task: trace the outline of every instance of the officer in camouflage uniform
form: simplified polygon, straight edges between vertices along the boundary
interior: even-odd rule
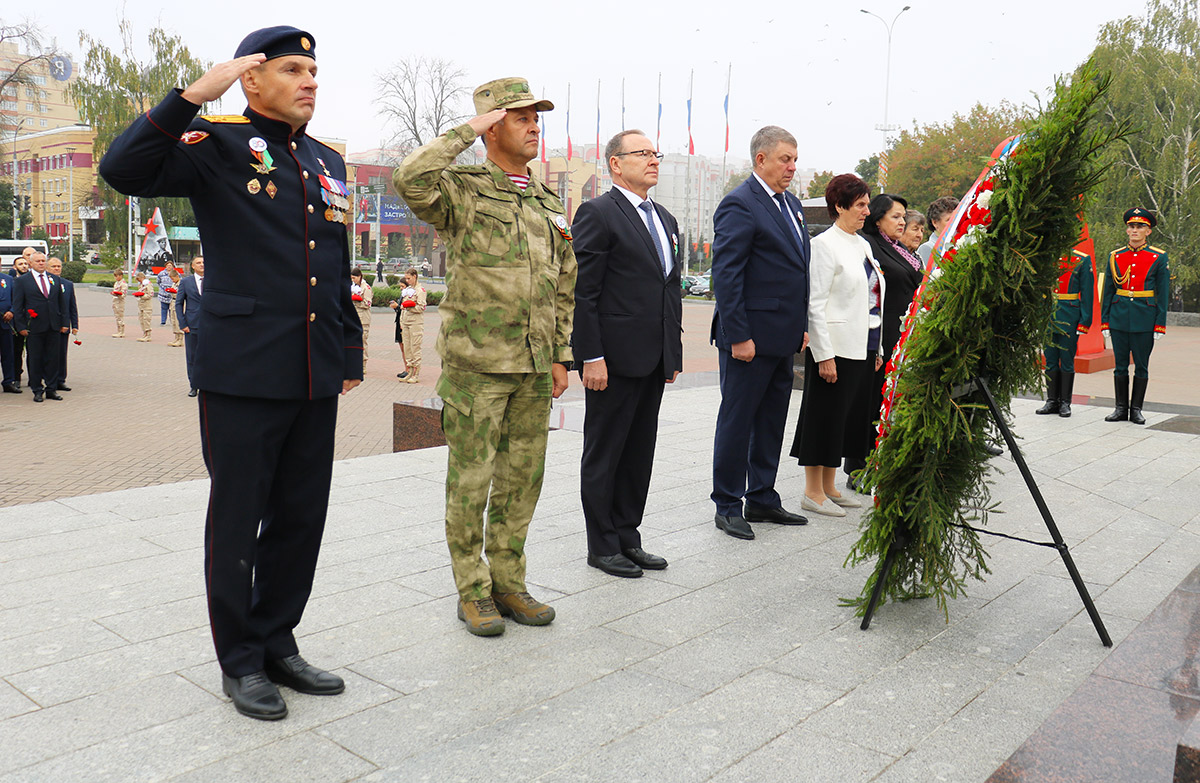
[[[538,112],[554,109],[550,101],[535,99],[525,79],[509,78],[486,83],[473,93],[477,116],[410,154],[394,173],[394,186],[416,215],[437,228],[448,248],[445,299],[440,303],[441,328],[435,345],[443,362],[436,388],[444,403],[442,421],[449,450],[446,486],[446,532],[459,596],[458,615],[477,636],[503,633],[505,615],[522,624],[545,625],[554,619],[554,610],[532,598],[526,590],[524,544],[542,484],[550,401],[567,389],[576,266],[563,204],[527,169],[539,146]],[[483,165],[451,165],[479,137],[483,138],[488,158]]]
[[[1124,212],[1128,245],[1111,252],[1109,263],[1109,276],[1102,294],[1101,329],[1106,337],[1110,337],[1115,357],[1114,380],[1116,403],[1114,412],[1104,419],[1109,422],[1129,421],[1140,425],[1146,423],[1142,411],[1148,381],[1148,364],[1154,341],[1165,335],[1170,281],[1167,251],[1148,245],[1148,238],[1156,224],[1156,216],[1139,206]],[[1129,367],[1131,353],[1135,369],[1131,396],[1129,386]]]

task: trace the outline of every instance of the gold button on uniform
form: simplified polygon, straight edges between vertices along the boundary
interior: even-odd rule
[[[310,277],[310,286],[314,286],[315,287],[317,283],[317,279],[316,277],[312,277],[311,279]]]
[[[307,210],[310,214],[314,212],[314,208],[312,204],[307,205]]]
[[[297,146],[296,142],[292,141],[290,144],[292,150],[296,150]]]
[[[311,240],[310,240],[308,244],[310,250],[315,248],[315,241]]]
[[[307,179],[309,178],[309,174],[305,169],[302,173],[303,178]]]
[[[310,322],[311,322],[315,321],[316,317],[316,313],[315,312],[310,314],[309,318]]]

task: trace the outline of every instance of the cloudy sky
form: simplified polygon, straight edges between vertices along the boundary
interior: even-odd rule
[[[117,44],[119,17],[131,19],[142,58],[147,57],[146,33],[156,25],[181,36],[199,58],[228,60],[245,32],[272,24],[290,24],[309,30],[317,40],[320,89],[312,133],[346,139],[351,151],[376,147],[388,134],[374,106],[378,74],[400,58],[424,55],[451,59],[468,73],[468,87],[502,76],[522,75],[559,106],[545,120],[550,146],[564,145],[568,83],[571,89],[571,136],[574,144],[591,143],[596,137],[597,85],[600,81],[600,138],[621,130],[621,83],[625,83],[625,124],[654,133],[659,75],[662,81],[662,149],[669,152],[686,152],[688,78],[694,70],[692,132],[698,153],[720,156],[724,148],[726,75],[732,65],[730,156],[745,156],[750,135],[763,124],[781,124],[799,137],[801,166],[845,171],[881,146],[887,42],[885,24],[859,11],[860,7],[891,21],[906,3],[896,0],[770,3],[698,2],[694,0],[648,0],[638,3],[488,2],[320,3],[304,0],[286,7],[220,0],[164,5],[158,0],[65,0],[31,16],[65,51],[79,53],[79,29]],[[1140,4],[1107,0],[1073,3],[1023,0],[983,3],[970,0],[913,0],[893,26],[888,122],[902,127],[944,121],[977,103],[1030,102],[1046,94],[1056,76],[1071,71],[1093,48],[1104,23],[1144,11]],[[228,95],[220,110],[238,113],[244,106],[240,93]],[[17,21],[7,10],[0,19]]]

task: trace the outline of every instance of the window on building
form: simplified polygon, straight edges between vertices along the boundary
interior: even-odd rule
[[[41,127],[47,127],[48,123],[47,119],[42,117],[39,121],[40,128]]]

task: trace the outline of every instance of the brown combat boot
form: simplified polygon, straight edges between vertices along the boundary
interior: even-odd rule
[[[505,621],[498,612],[491,597],[474,601],[464,601],[460,599],[457,609],[457,617],[467,623],[467,629],[471,634],[479,636],[495,636],[503,633],[505,629]]]
[[[540,626],[550,624],[555,618],[555,610],[551,607],[537,601],[527,592],[517,592],[515,593],[493,593],[493,598],[501,615],[511,618],[519,624]]]
[[[150,342],[152,339],[152,333],[148,330],[144,330],[144,334],[142,338],[138,338],[138,342]]]

